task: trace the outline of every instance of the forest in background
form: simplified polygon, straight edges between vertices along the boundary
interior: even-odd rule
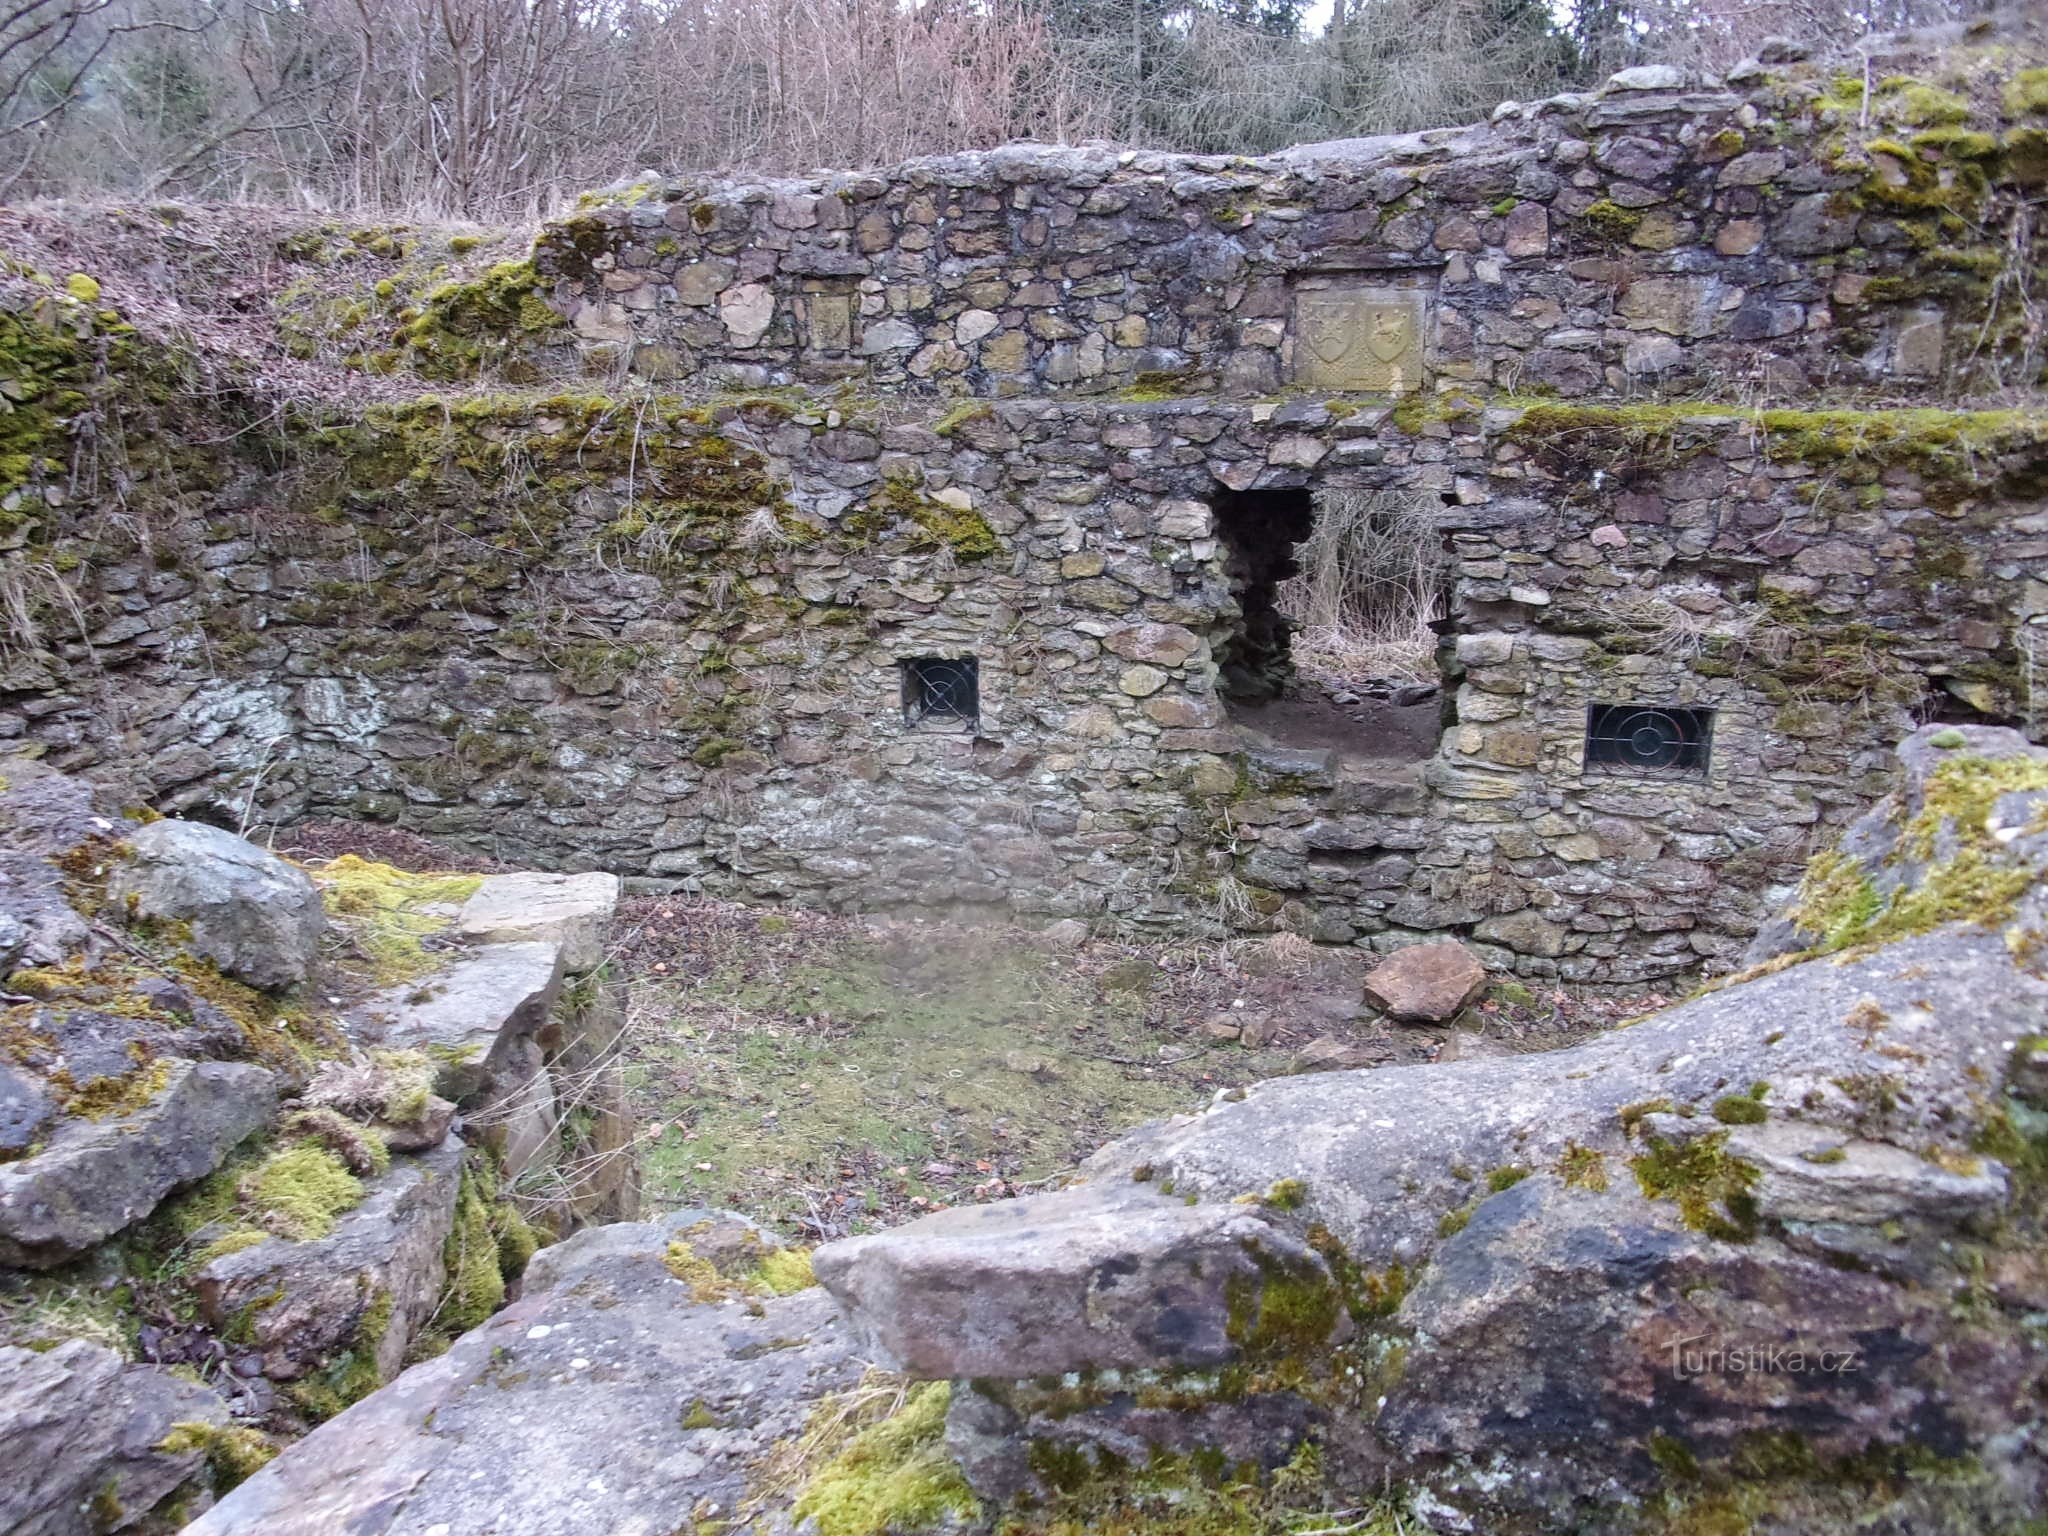
[[[1482,118],[1502,99],[1533,100],[1651,59],[1722,69],[1773,36],[1840,46],[1861,33],[1955,21],[1990,8],[1987,0],[1584,0],[1567,12],[1540,0],[1335,0],[1326,26],[1307,25],[1302,0],[0,0],[0,199],[55,195],[269,202],[338,213],[506,221],[542,216],[576,193],[642,170],[778,173],[887,164],[912,156],[1021,140],[1095,140],[1199,152],[1260,153],[1297,142],[1443,126]]]

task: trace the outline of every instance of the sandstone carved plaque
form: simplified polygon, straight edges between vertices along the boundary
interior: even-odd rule
[[[1427,297],[1420,290],[1381,288],[1334,288],[1299,291],[1295,305],[1294,376],[1298,382],[1331,389],[1397,392],[1421,388]]]

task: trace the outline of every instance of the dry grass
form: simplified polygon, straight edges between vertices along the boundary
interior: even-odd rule
[[[1416,684],[1436,681],[1434,620],[1443,617],[1448,558],[1430,495],[1406,489],[1370,490],[1331,488],[1318,492],[1312,535],[1296,550],[1301,573],[1281,586],[1278,606],[1297,627],[1290,650],[1298,671],[1335,686],[1357,687],[1377,682]]]

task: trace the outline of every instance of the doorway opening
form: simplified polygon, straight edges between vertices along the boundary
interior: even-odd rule
[[[1436,627],[1444,615],[1447,566],[1434,497],[1402,490],[1285,488],[1219,492],[1212,507],[1241,617],[1216,652],[1220,692],[1235,725],[1277,746],[1336,749],[1347,758],[1417,761],[1434,753],[1442,725]]]

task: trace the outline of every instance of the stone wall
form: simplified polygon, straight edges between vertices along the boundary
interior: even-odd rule
[[[2032,237],[2015,204],[2048,170],[2048,78],[1994,51],[1929,83],[1881,77],[1865,112],[1861,82],[1794,65],[1726,89],[1637,71],[1599,94],[1502,112],[1490,128],[1312,148],[1261,162],[1017,148],[797,186],[635,185],[542,230],[533,258],[444,286],[409,320],[386,405],[196,390],[177,343],[150,348],[63,284],[0,307],[69,362],[5,424],[11,445],[63,399],[122,449],[121,476],[86,485],[54,454],[5,471],[3,595],[44,637],[4,643],[0,730],[70,768],[129,772],[155,804],[241,821],[339,814],[389,819],[529,865],[603,869],[722,894],[833,905],[1093,916],[1143,927],[1290,929],[1374,947],[1453,930],[1526,976],[1631,981],[1732,959],[1810,846],[1874,794],[1889,743],[1916,718],[2037,723],[2031,678],[2048,597],[2048,420],[2035,410],[1900,409],[1882,390],[1905,380],[1932,397],[2039,374],[2038,336],[2013,317]],[[1445,722],[1424,761],[1372,740],[1307,749],[1246,732],[1220,699],[1217,666],[1265,599],[1214,525],[1226,495],[1255,539],[1262,493],[1377,489],[1428,505],[1454,560],[1444,633]],[[626,361],[660,381],[423,398],[406,372],[610,370]],[[1628,705],[1699,736],[1662,772],[1623,774],[1584,755]],[[973,719],[911,718],[907,663],[976,661]]]
[[[1657,67],[1626,71],[1598,92],[1503,108],[1483,127],[1306,146],[1264,159],[1028,146],[915,162],[892,171],[756,184],[646,180],[618,189],[543,231],[534,251],[541,292],[571,323],[553,346],[661,380],[709,378],[734,387],[842,380],[894,391],[1004,396],[1137,387],[1153,391],[1408,390],[1439,379],[1578,397],[1650,388],[1768,388],[1780,394],[1998,372],[1981,334],[1998,231],[2016,193],[2048,176],[2048,137],[1989,78],[1961,93],[1918,81],[1880,58],[1875,91],[1816,66],[1746,67],[1724,84]]]
[[[1815,832],[1868,800],[1901,720],[1941,699],[1962,718],[2028,714],[2026,647],[2047,601],[2042,422],[1999,413],[1735,414],[1667,407],[1031,402],[868,416],[777,400],[650,414],[566,398],[378,413],[289,477],[307,502],[342,491],[349,515],[279,514],[263,494],[175,559],[108,565],[98,582],[128,612],[95,632],[91,663],[117,686],[128,734],[110,737],[101,698],[38,693],[3,718],[70,767],[133,753],[169,805],[270,803],[274,814],[386,817],[520,861],[683,880],[717,893],[858,907],[979,908],[1169,924],[1209,918],[1384,945],[1416,931],[1469,931],[1526,974],[1613,978],[1658,974],[1735,954]],[[1450,723],[1427,763],[1247,744],[1216,693],[1214,661],[1240,611],[1208,507],[1218,488],[1397,486],[1434,492],[1455,554]],[[1589,704],[1699,706],[1716,710],[1706,774],[1606,774],[1583,764]],[[979,660],[976,727],[905,718],[901,662],[922,657]],[[573,465],[572,495],[542,493]]]

